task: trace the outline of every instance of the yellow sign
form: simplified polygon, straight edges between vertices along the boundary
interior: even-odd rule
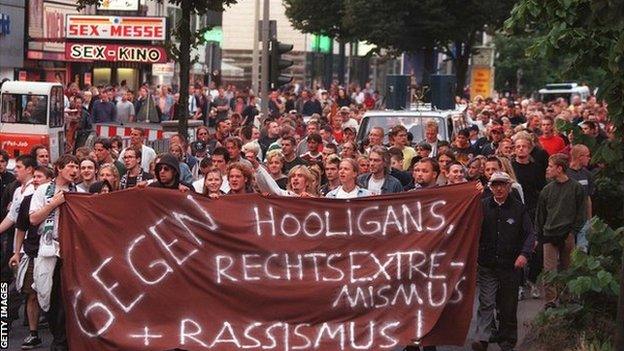
[[[489,67],[474,67],[473,65],[471,72],[470,92],[470,96],[472,100],[479,96],[483,98],[487,98],[492,96],[493,69]]]

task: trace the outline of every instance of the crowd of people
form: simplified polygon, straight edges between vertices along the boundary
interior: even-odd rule
[[[0,230],[8,247],[8,262],[3,260],[3,271],[14,267],[16,288],[25,300],[30,335],[24,340],[23,349],[34,348],[42,344],[38,332],[40,309],[45,311],[53,338],[52,350],[66,350],[59,272],[62,262],[58,244],[58,208],[64,201],[63,190],[101,194],[134,187],[156,187],[200,194],[215,199],[234,194],[256,193],[286,196],[343,199],[383,195],[474,181],[483,195],[484,216],[479,248],[477,284],[479,288],[478,327],[473,349],[486,350],[489,342],[497,342],[503,350],[512,350],[517,340],[517,311],[519,298],[539,298],[542,291],[537,279],[541,271],[567,268],[573,247],[586,248],[595,170],[600,167],[590,163],[590,149],[557,130],[556,121],[560,119],[582,126],[582,132],[599,144],[613,137],[606,106],[594,97],[582,102],[577,96],[568,101],[562,98],[547,103],[524,98],[456,100],[464,106],[469,127],[456,132],[451,140],[444,140],[435,122],[426,124],[425,140],[415,140],[406,127],[398,124],[388,129],[372,127],[361,144],[355,141],[364,111],[381,107],[381,97],[368,86],[343,88],[335,84],[328,89],[306,89],[297,85],[271,93],[267,117],[259,114],[258,99],[247,91],[237,91],[232,85],[226,88],[204,87],[198,83],[194,85],[186,108],[191,118],[204,121],[190,141],[183,135],[171,136],[167,153],[158,154],[145,143],[145,130],[134,127],[127,147],[121,138],[97,138],[90,147],[79,142],[71,152],[51,161],[45,145],[34,146],[31,154],[18,156],[13,174],[5,170],[10,155],[0,150],[0,169],[2,201]],[[180,107],[179,96],[166,86],[155,89],[143,85],[137,95],[122,86],[80,90],[73,82],[67,89],[67,108],[80,108],[81,129],[90,128],[87,124],[102,122],[154,122],[172,118]],[[557,305],[557,291],[551,286],[544,286],[545,309]]]

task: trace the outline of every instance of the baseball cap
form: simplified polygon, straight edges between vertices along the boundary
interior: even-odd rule
[[[195,153],[200,152],[205,152],[206,150],[206,143],[202,141],[196,141],[191,144],[192,151]]]
[[[350,111],[349,107],[345,106],[344,106],[340,108],[339,112],[342,113],[350,113]]]
[[[497,183],[511,183],[511,178],[507,173],[503,172],[496,172],[494,173],[493,173],[490,179],[490,184]]]
[[[344,127],[343,130],[344,131],[350,130],[351,131],[354,133],[356,133],[356,128],[351,126],[346,126],[348,127]]]

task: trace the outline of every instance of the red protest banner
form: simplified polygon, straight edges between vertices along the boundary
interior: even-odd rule
[[[424,345],[463,344],[470,324],[475,291],[476,257],[481,218],[480,195],[472,183],[392,195],[343,201],[326,199],[265,197],[259,195],[225,196],[218,200],[161,189],[135,189],[97,196],[67,194],[60,220],[63,289],[68,318],[67,325],[71,350],[161,350],[177,348],[192,350],[278,349],[365,350],[392,349],[419,339]]]

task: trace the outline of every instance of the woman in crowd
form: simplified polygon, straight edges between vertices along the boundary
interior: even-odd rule
[[[282,172],[283,166],[283,161],[284,157],[280,150],[272,150],[267,153],[266,162],[267,169],[270,175],[280,188],[286,190],[288,186],[288,177]]]
[[[359,187],[356,182],[359,171],[359,165],[355,160],[349,158],[341,160],[339,168],[339,177],[341,186],[329,192],[326,196],[328,198],[345,199],[369,196],[372,194],[366,189]]]
[[[440,185],[445,185],[447,182],[447,175],[449,168],[450,164],[456,161],[455,155],[451,150],[444,152],[438,154],[437,160],[440,166],[440,173],[438,177],[437,184]]]
[[[101,166],[98,173],[98,181],[107,181],[111,187],[110,192],[119,190],[120,180],[120,176],[119,172],[114,164],[107,163]]]
[[[449,169],[447,173],[447,184],[457,184],[467,182],[466,177],[465,178],[466,172],[464,166],[459,162],[455,161],[449,165]]]
[[[217,198],[225,194],[224,192],[220,190],[221,186],[223,182],[223,176],[220,170],[216,168],[213,168],[206,173],[204,180],[204,184],[202,194],[207,196],[211,198]]]

